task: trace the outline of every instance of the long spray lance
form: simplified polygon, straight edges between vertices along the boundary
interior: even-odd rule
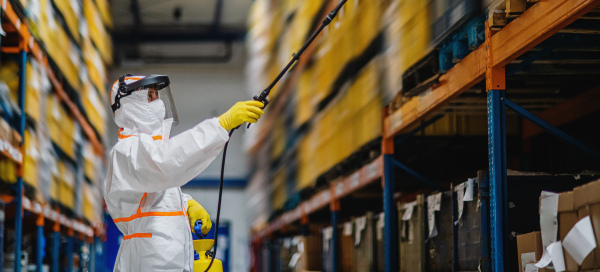
[[[253,96],[253,100],[262,102],[264,105],[263,110],[269,103],[268,96],[273,88],[288,71],[293,65],[293,64],[299,60],[301,56],[307,48],[327,25],[328,26],[337,15],[339,11],[348,0],[342,0],[335,9],[330,12],[323,21],[319,28],[311,35],[307,41],[297,53],[292,54],[292,59],[279,74],[270,85],[257,96]],[[220,215],[222,194],[224,179],[224,171],[226,154],[229,141],[228,140],[224,147],[222,162],[220,182],[218,204],[217,215],[215,227],[214,252],[211,261],[205,272],[209,271],[215,259],[218,240],[218,230]],[[230,139],[235,130],[239,128],[239,126],[229,131],[229,137]],[[246,127],[249,128],[250,124]]]
[[[301,56],[307,48],[314,40],[325,27],[330,24],[344,4],[348,1],[344,0],[334,9],[333,9],[323,21],[319,28],[311,35],[307,41],[300,50],[296,53],[292,54],[292,58],[290,61],[269,86],[264,90],[263,90],[259,96],[254,95],[253,100],[263,102],[264,104],[263,110],[269,103],[268,96],[273,88],[287,72],[293,65],[293,64],[299,60]],[[246,127],[249,128],[250,124]]]

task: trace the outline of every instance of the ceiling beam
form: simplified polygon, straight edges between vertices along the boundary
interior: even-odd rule
[[[130,5],[130,11],[132,14],[134,22],[134,26],[137,28],[141,28],[142,24],[140,12],[139,1],[137,0],[131,0]]]
[[[210,30],[202,29],[193,29],[185,30],[164,28],[166,29],[156,29],[145,27],[137,30],[122,28],[118,31],[113,32],[113,39],[118,44],[142,43],[163,42],[174,42],[197,41],[238,41],[243,40],[246,34],[246,30],[221,30],[217,32],[211,32]],[[135,31],[136,35],[131,35],[132,31]]]
[[[221,24],[222,13],[224,0],[216,0],[215,7],[215,11],[213,23],[212,32],[218,32]]]

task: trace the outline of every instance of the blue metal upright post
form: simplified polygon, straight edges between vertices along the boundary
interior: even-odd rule
[[[493,266],[493,271],[499,272],[504,271],[504,266],[505,248],[504,246],[506,214],[505,216],[506,194],[506,174],[507,168],[506,164],[505,103],[504,90],[492,90],[487,91],[488,121],[488,144],[489,166],[490,221],[491,251]]]
[[[14,267],[15,271],[21,271],[21,258],[23,213],[22,208],[23,187],[22,170],[22,164],[19,168],[16,186],[16,194],[15,203],[16,207],[15,224],[15,245],[14,260],[15,258]],[[21,114],[18,125],[18,131],[22,139],[21,142],[22,147],[24,144],[25,116],[25,87],[26,81],[25,76],[27,56],[23,41],[21,45],[22,49],[19,53],[19,74],[18,99],[19,107],[21,110]]]
[[[55,223],[55,227],[52,238],[52,272],[59,272],[59,262],[60,242],[60,235],[59,228],[58,230]]]
[[[481,204],[480,208],[481,218],[481,263],[480,261],[481,272],[490,272],[491,270],[489,239],[490,235],[489,234],[489,188],[488,184],[489,176],[488,171],[479,171],[478,173],[479,195],[479,199]]]
[[[42,266],[43,264],[43,255],[45,250],[44,225],[44,214],[39,214],[40,218],[38,219],[37,226],[37,231],[36,250],[37,254],[36,255],[36,271],[38,272],[42,272],[43,270]]]
[[[398,250],[397,227],[397,210],[394,198],[394,160],[392,154],[384,154],[384,182],[383,195],[384,221],[384,230],[385,272],[394,272],[398,271],[398,257],[399,259]]]
[[[332,182],[330,190],[332,195],[331,198],[330,210],[331,214],[332,234],[331,240],[332,242],[331,246],[332,258],[332,262],[331,271],[335,272],[339,271],[339,249],[340,243],[339,245],[338,236],[339,238],[337,227],[340,223],[340,208],[341,210],[340,201],[334,195],[335,190],[334,189],[334,185]]]
[[[73,233],[69,233],[69,235],[67,238],[67,247],[65,251],[65,252],[67,259],[67,264],[66,271],[68,272],[72,272],[73,270],[74,260],[73,256],[74,246],[74,237]]]

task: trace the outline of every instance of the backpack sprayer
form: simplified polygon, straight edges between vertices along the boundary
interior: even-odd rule
[[[200,230],[203,223],[199,220],[195,223],[193,237],[194,235],[194,242],[195,256],[194,267],[194,272],[218,272],[223,271],[222,264],[220,260],[215,261],[218,238],[218,229],[220,216],[225,164],[226,154],[229,141],[228,139],[224,147],[222,162],[219,193],[217,215],[215,227],[215,240],[205,239]],[[323,21],[319,28],[312,34],[300,50],[296,53],[292,54],[292,59],[279,74],[271,84],[257,96],[253,96],[253,100],[262,102],[264,105],[263,110],[269,104],[268,95],[272,89],[300,57],[306,49],[326,26],[330,24],[347,0],[343,0],[335,9],[334,8]],[[229,137],[230,139],[234,131],[240,127],[239,126],[229,131]],[[214,252],[211,254],[209,250],[214,244]],[[207,262],[210,257],[210,263]],[[250,124],[246,126],[249,128]]]

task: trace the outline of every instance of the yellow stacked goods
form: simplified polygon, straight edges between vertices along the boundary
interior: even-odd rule
[[[322,38],[321,43],[314,56],[317,61],[315,69],[315,73],[317,76],[314,88],[315,93],[322,93],[315,95],[324,97],[331,92],[333,82],[335,81],[346,66],[357,54],[354,42],[354,30],[353,20],[355,17],[356,0],[350,0],[344,6],[338,15],[324,31],[326,32]]]
[[[271,148],[271,155],[270,153],[271,158],[279,158],[284,153],[286,144],[285,117],[284,115],[280,115],[276,120],[272,132],[272,140],[273,142]]]
[[[276,72],[274,62],[273,52],[277,43],[277,38],[281,30],[280,16],[278,10],[271,7],[269,0],[256,0],[253,4],[250,10],[248,23],[249,27],[247,44],[250,58],[247,65],[247,71],[248,91],[251,93],[260,93],[274,78],[272,75]],[[277,94],[277,90],[273,90],[272,97]]]
[[[98,186],[100,186],[102,171],[101,166],[102,168],[102,162],[101,158],[97,156],[91,143],[85,141],[83,147],[83,156],[84,160],[83,165],[84,175],[93,183]]]
[[[30,185],[35,188],[39,188],[38,183],[37,163],[40,157],[39,142],[37,136],[37,134],[29,129],[26,129],[24,134],[25,152],[24,162],[23,169],[23,178],[24,182]]]
[[[82,182],[81,185],[83,199],[82,200],[82,213],[85,219],[91,222],[97,222],[101,220],[100,214],[102,209],[102,203],[101,196],[99,190],[95,186],[91,185],[86,182]]]
[[[103,22],[106,27],[111,28],[113,27],[113,24],[111,15],[110,10],[110,6],[108,2],[108,0],[94,0],[95,3],[99,12]]]
[[[286,171],[283,167],[277,171],[274,175],[272,179],[272,185],[273,190],[271,200],[272,198],[272,208],[277,209],[283,207],[284,204],[287,198],[286,185]]]
[[[431,0],[393,0],[385,13],[383,21],[386,26],[386,44],[385,49],[388,97],[394,97],[401,89],[402,85],[401,81],[402,75],[406,70],[429,53],[431,49],[431,16]]]
[[[98,93],[92,85],[90,81],[85,81],[82,92],[81,100],[89,121],[92,126],[103,136],[106,131],[106,121],[107,115],[100,98]]]
[[[424,57],[430,51],[431,33],[431,1],[427,0],[403,0],[399,1],[397,23],[400,31],[398,36],[400,53],[396,60],[400,62],[400,73],[402,73],[408,68]]]
[[[51,84],[47,76],[46,69],[38,62],[34,58],[30,58],[26,67],[26,103],[26,112],[31,118],[37,122],[42,122],[42,106],[42,101],[46,94],[51,88]]]
[[[297,88],[294,93],[295,99],[295,104],[294,125],[297,127],[307,122],[314,115],[316,106],[323,97],[316,94],[322,94],[325,92],[318,92],[313,88],[314,84],[314,77],[315,75],[314,70],[314,66],[310,66],[303,70],[300,76],[298,81]]]
[[[51,140],[56,144],[71,158],[75,158],[75,144],[76,126],[75,122],[60,103],[55,95],[49,94],[46,99],[46,123],[48,127]]]
[[[81,37],[79,29],[80,21],[82,17],[81,10],[80,1],[60,0],[52,0],[62,15],[68,28],[70,32],[72,37],[74,38],[77,43],[81,43]]]
[[[351,86],[316,117],[317,121],[311,130],[301,142],[298,157],[298,179],[297,188],[300,189],[313,183],[316,178],[358,150],[363,145],[381,135],[381,111],[383,104],[379,84],[379,79],[376,62],[372,60],[363,70],[354,81]]]
[[[4,157],[0,157],[0,181],[5,182],[11,184],[15,184],[17,180],[17,178],[16,171],[17,167],[16,163],[12,160],[8,159]]]
[[[311,27],[315,17],[323,4],[321,1],[310,1],[302,2],[300,6],[297,0],[290,1],[288,0],[282,11],[284,19],[288,18],[289,14],[294,13],[292,22],[287,27],[287,31],[283,31],[280,40],[281,42],[279,46],[278,61],[278,66],[283,67],[290,61],[292,54],[298,51],[302,46],[308,36],[312,31]]]
[[[380,33],[382,29],[381,19],[383,10],[385,9],[383,1],[356,1],[358,2],[353,4],[356,6],[355,9],[360,12],[353,12],[353,17],[351,23],[354,40],[355,52],[359,53],[363,52]]]
[[[107,94],[103,91],[107,89],[106,85],[107,73],[106,68],[99,53],[93,45],[90,40],[84,40],[82,47],[83,58],[89,74],[89,78],[96,88],[97,90],[101,90],[102,99],[106,99]]]
[[[83,0],[83,9],[84,15],[88,24],[88,29],[90,37],[96,47],[99,51],[101,55],[104,62],[108,64],[112,64],[112,45],[111,38],[106,29],[102,21],[101,16],[96,6],[91,0]]]
[[[9,60],[2,60],[0,67],[0,82],[3,82],[8,87],[10,92],[9,97],[11,101],[4,101],[9,102],[17,106],[18,96],[18,88],[19,82],[18,77],[19,65],[15,61]]]
[[[57,165],[59,174],[58,179],[58,195],[59,199],[54,199],[67,208],[74,210],[75,208],[75,196],[74,192],[75,184],[75,175],[73,167],[69,164],[62,161],[58,161]]]

